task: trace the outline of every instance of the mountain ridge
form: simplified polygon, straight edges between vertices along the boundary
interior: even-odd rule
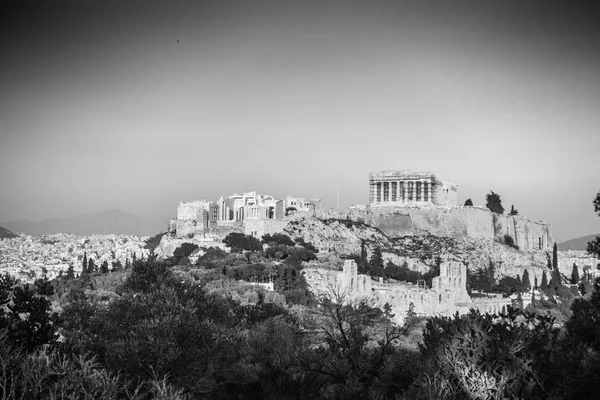
[[[153,217],[141,216],[120,209],[114,208],[94,213],[83,213],[64,218],[52,218],[36,222],[32,222],[27,220],[13,221],[8,221],[0,224],[9,230],[15,232],[19,232],[31,235],[40,235],[60,233],[68,233],[80,235],[105,234],[124,234],[140,236],[146,236],[153,235],[165,229],[167,223],[167,219]]]
[[[567,250],[583,250],[583,251],[587,250],[587,243],[594,240],[596,236],[600,236],[600,233],[592,234],[568,240],[557,244],[558,250],[564,251]]]

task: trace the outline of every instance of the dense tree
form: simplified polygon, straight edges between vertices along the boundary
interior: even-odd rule
[[[270,234],[266,234],[262,236],[262,243],[271,244],[278,244],[288,246],[294,246],[295,242],[287,235],[280,233],[276,233],[272,235]]]
[[[362,274],[366,274],[368,271],[368,264],[366,247],[365,242],[364,240],[361,240],[361,250],[360,257],[357,263],[358,271],[358,273]]]
[[[534,279],[534,289],[538,289],[539,288],[537,276],[535,276]]]
[[[373,252],[369,261],[369,271],[370,275],[375,276],[383,276],[384,270],[384,266],[383,262],[381,249],[378,247],[376,247]]]
[[[112,272],[119,271],[123,270],[123,266],[120,260],[117,260],[112,262]]]
[[[179,247],[174,250],[173,256],[177,264],[179,264],[183,258],[187,258],[188,257],[197,249],[198,249],[198,245],[197,244],[189,243],[182,243]]]
[[[108,261],[106,260],[104,260],[101,265],[100,270],[101,273],[108,273],[109,271]]]
[[[82,272],[80,273],[84,274],[88,273],[88,261],[87,254],[85,251],[84,254],[82,265]]]
[[[522,284],[522,286],[525,291],[529,291],[531,288],[531,284],[529,275],[528,270],[525,269],[523,273]]]
[[[502,214],[504,213],[504,207],[502,206],[501,199],[500,195],[495,193],[492,190],[491,193],[486,195],[486,207],[491,211],[495,213]]]
[[[587,252],[599,258],[600,258],[600,236],[596,236],[594,240],[587,243]],[[600,217],[600,191],[599,191],[593,201],[594,209],[594,210]]]
[[[48,298],[53,295],[53,287],[47,280],[37,279],[34,284],[21,284],[16,280],[8,275],[2,275],[0,279],[0,332],[4,331],[9,343],[17,348],[21,348],[28,352],[32,352],[40,345],[53,343],[56,338],[56,328],[51,320],[55,317],[51,312],[51,302]]]
[[[473,206],[473,203],[471,198],[469,198],[465,201],[464,206]]]
[[[543,290],[547,289],[549,285],[548,284],[548,280],[547,276],[546,271],[543,271],[542,279],[541,283],[541,287],[539,287]]]
[[[477,290],[487,292],[493,292],[496,287],[495,271],[495,267],[491,259],[487,268],[480,269],[476,271],[471,275],[467,276],[468,285],[471,290]]]
[[[559,268],[558,256],[558,252],[557,243],[555,242],[553,246],[552,266],[552,267],[554,270],[558,270]]]
[[[70,264],[67,270],[66,279],[68,280],[73,279],[75,278],[74,269],[73,265],[71,264]]]
[[[505,314],[498,315],[484,314],[472,310],[469,314],[460,316],[429,318],[423,336],[421,352],[428,367],[419,377],[413,388],[415,395],[405,398],[468,399],[485,399],[518,397],[523,398],[547,398],[549,390],[554,383],[548,376],[554,371],[548,362],[549,357],[547,349],[552,349],[557,341],[558,329],[554,328],[552,318],[523,311],[509,307]]]
[[[511,205],[511,209],[509,213],[509,215],[514,216],[514,215],[518,215],[518,210],[514,208],[514,205]]]
[[[97,267],[94,261],[95,260],[91,258],[88,260],[88,264],[87,271],[89,274],[97,272]]]
[[[252,236],[241,233],[234,232],[227,235],[223,240],[224,243],[229,247],[230,247],[232,252],[239,253],[245,251],[262,251],[262,243],[256,238]]]
[[[571,283],[574,284],[578,284],[580,280],[579,272],[576,263],[574,263],[571,275]]]

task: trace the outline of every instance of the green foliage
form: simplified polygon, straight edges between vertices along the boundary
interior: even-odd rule
[[[95,263],[93,259],[90,258],[88,261],[87,273],[91,274],[92,273],[98,272],[98,267]]]
[[[310,242],[306,242],[303,238],[300,237],[295,239],[295,243],[300,246],[306,248],[306,249],[311,251],[314,253],[318,253],[318,249],[311,243]]]
[[[155,248],[159,245],[162,238],[166,233],[165,233],[160,232],[162,233],[160,233],[148,238],[145,242],[144,248],[149,249],[151,255],[152,253],[153,255]]]
[[[383,272],[386,277],[394,279],[400,281],[410,282],[416,284],[418,280],[424,279],[420,272],[411,270],[406,262],[402,266],[397,266],[390,261],[389,261],[386,266]]]
[[[262,239],[262,243],[271,244],[277,244],[287,246],[294,246],[295,242],[288,236],[284,234],[280,233],[276,233],[272,235],[268,234],[263,235]]]
[[[580,280],[580,278],[578,268],[576,264],[574,262],[571,276],[571,283],[574,284],[578,284]]]
[[[198,248],[198,244],[186,243],[182,243],[179,247],[174,250],[173,257],[173,263],[180,265],[189,265],[189,256]],[[134,261],[135,263],[135,258]]]
[[[481,269],[467,275],[467,285],[470,290],[476,290],[486,292],[493,292],[496,290],[495,267],[491,260],[487,268]]]
[[[587,251],[588,253],[596,256],[596,257],[600,257],[600,236],[597,236],[594,241],[591,241],[587,243]]]
[[[520,293],[524,291],[523,284],[519,279],[506,276],[499,281],[497,286],[493,288],[494,291],[498,291],[502,292],[505,296],[509,296],[515,293]]]
[[[366,245],[364,240],[361,240],[361,250],[360,254],[359,259],[357,262],[357,267],[359,275],[360,274],[366,274],[368,271],[368,263],[367,256]]]
[[[531,284],[529,275],[528,270],[525,269],[523,272],[522,283],[522,287],[524,291],[529,291],[531,288]]]
[[[557,270],[559,269],[558,256],[558,252],[557,243],[555,242],[553,246],[552,265],[553,270]]]
[[[85,251],[84,254],[82,265],[82,274],[87,274],[88,272],[88,263],[87,254]]]
[[[35,350],[40,345],[53,343],[56,338],[56,328],[53,322],[55,316],[51,314],[51,302],[48,298],[53,295],[53,287],[48,281],[39,279],[33,284],[21,284],[7,274],[0,277],[0,331],[5,331],[7,343],[28,352]]]
[[[465,201],[464,206],[473,206],[473,203],[471,198],[469,198]]]
[[[222,241],[229,247],[230,247],[232,252],[238,253],[244,251],[262,251],[262,243],[256,238],[252,236],[234,232],[226,236]]]
[[[428,319],[420,351],[428,364],[428,369],[415,384],[415,388],[439,393],[434,398],[469,398],[478,399],[519,397],[524,398],[545,398],[552,383],[548,383],[545,378],[553,371],[548,368],[548,348],[552,348],[558,337],[558,329],[553,327],[553,320],[549,317],[526,313],[516,309],[509,308],[506,314],[499,315],[483,314],[472,310],[468,315],[449,317],[437,317]]]
[[[486,207],[491,211],[495,213],[502,214],[504,213],[504,209],[501,202],[501,197],[497,194],[492,191],[490,192],[491,193],[486,195]]]
[[[540,288],[543,290],[548,288],[549,287],[548,280],[546,272],[547,271],[543,271],[542,279]]]
[[[505,244],[518,250],[519,248],[519,246],[515,244],[514,240],[511,235],[506,234],[505,236],[504,234],[504,244]]]
[[[369,273],[372,276],[384,276],[384,268],[381,249],[377,246],[373,251],[368,263]]]

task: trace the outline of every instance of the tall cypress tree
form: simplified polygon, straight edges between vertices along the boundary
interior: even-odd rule
[[[367,272],[367,261],[368,263],[367,257],[367,253],[366,249],[365,242],[363,239],[361,242],[361,250],[359,262],[358,267],[358,273],[361,274],[366,274]]]
[[[369,261],[369,273],[373,276],[383,276],[383,271],[384,269],[382,256],[381,249],[377,247],[374,250],[370,260]]]
[[[527,270],[524,270],[523,275],[522,281],[522,285],[525,291],[526,291],[530,290],[531,286],[529,274]]]
[[[580,278],[577,265],[574,262],[571,276],[571,282],[572,284],[576,284],[579,282]]]
[[[541,286],[541,290],[542,288],[544,290],[548,288],[548,280],[547,276],[546,271],[543,271]]]
[[[537,277],[538,276],[534,277],[534,289],[538,289],[539,288],[538,284],[538,280]]]
[[[553,269],[559,270],[558,269],[558,253],[557,244],[555,241],[553,248],[553,259],[552,257]]]
[[[82,270],[81,274],[85,274],[88,273],[88,263],[87,254],[88,253],[84,252],[83,264],[82,265]]]

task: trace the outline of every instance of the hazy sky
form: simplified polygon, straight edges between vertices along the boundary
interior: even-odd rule
[[[0,7],[0,221],[23,219],[34,220],[118,208],[144,215],[174,216],[178,200],[211,199],[241,191],[323,198],[325,207],[335,207],[338,186],[343,206],[368,202],[368,172],[386,169],[431,170],[441,179],[459,184],[459,203],[468,198],[482,206],[490,189],[500,194],[506,209],[513,203],[523,216],[550,222],[557,241],[600,231],[600,218],[593,213],[592,199],[600,188],[600,15],[591,2],[547,0],[537,1],[304,1],[118,1],[34,2],[5,0]]]

